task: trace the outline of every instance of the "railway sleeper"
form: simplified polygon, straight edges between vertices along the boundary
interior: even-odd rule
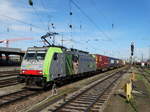
[[[65,108],[60,111],[57,112],[70,112],[70,109]],[[71,112],[79,112],[79,110],[71,109]],[[82,112],[81,109],[80,112]]]
[[[91,98],[87,97],[89,98],[80,98],[78,99],[83,100],[88,101],[86,100],[90,101],[93,101],[97,98]]]
[[[88,95],[82,95],[81,98],[89,98],[89,96],[92,100],[92,98],[96,98],[98,96],[96,95],[92,95],[94,96]]]
[[[79,99],[74,102],[81,102],[83,104],[87,103],[91,104],[91,101],[87,101]]]
[[[78,103],[87,104],[88,105],[92,103],[90,102],[85,102],[77,100],[78,101],[74,101],[74,103]]]
[[[77,103],[73,102],[68,105],[80,106],[87,106],[91,103],[88,104],[82,103]]]
[[[66,106],[69,106],[79,108],[87,108],[88,106],[88,105],[76,104],[70,104]]]
[[[65,108],[72,110],[77,110],[82,111],[86,110],[87,107],[76,107],[68,105],[62,108]],[[64,109],[60,109],[62,110]]]
[[[91,109],[91,112],[101,112],[97,109]]]

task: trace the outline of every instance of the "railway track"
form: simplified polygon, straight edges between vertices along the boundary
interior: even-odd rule
[[[145,70],[140,68],[139,70],[146,80],[150,83],[150,73],[146,71]],[[145,75],[148,74],[149,74],[149,76]]]
[[[146,80],[150,83],[150,78],[149,78],[144,74],[142,74]]]
[[[91,87],[87,88],[87,90],[85,90],[82,92],[87,94],[85,95],[90,95],[91,97],[92,98],[88,100],[90,101],[94,100],[95,97],[95,99],[99,98],[99,96],[101,93],[101,96],[105,95],[104,96],[104,97],[106,96],[106,92],[108,92],[108,89],[110,87],[108,87],[112,79],[113,79],[114,83],[115,81],[116,80],[122,75],[118,76],[120,75],[115,75],[114,73],[104,78],[102,78],[100,82],[98,82],[96,81],[94,85]],[[24,89],[22,90],[8,94],[0,96],[0,107],[7,106],[8,104],[12,104],[13,103],[21,100],[26,98],[30,96],[37,95],[43,92],[42,90],[38,91],[35,91],[27,89]],[[95,96],[93,96],[95,92],[103,91],[104,89],[105,91],[105,93],[103,92],[98,94],[95,94]],[[93,88],[92,93],[88,92]],[[102,84],[100,87],[99,83],[103,83]],[[122,73],[123,72],[118,72],[118,74]],[[105,86],[105,88],[102,89],[102,87],[103,87]],[[90,106],[92,106],[97,102],[93,103],[94,104]],[[80,94],[79,96],[81,97]],[[113,85],[112,83],[111,85]],[[107,90],[105,90],[106,88]],[[111,78],[112,77],[114,78]],[[105,81],[105,84],[104,83]],[[103,93],[103,95],[102,94]]]
[[[24,89],[22,90],[8,94],[0,96],[0,107],[5,106],[6,105],[20,100],[33,95],[41,93],[38,91],[33,91],[26,89]]]
[[[18,72],[19,74],[19,70],[12,70],[8,71],[0,71],[0,75],[2,73],[14,73]]]
[[[0,71],[0,80],[1,78],[0,83],[0,88],[9,86],[19,84],[19,82],[17,82],[17,76],[19,73],[19,71]]]
[[[17,76],[19,73],[19,71],[0,71],[0,78],[3,77],[4,77]]]
[[[92,111],[97,112],[102,109],[103,105],[107,100],[107,99],[110,95],[110,93],[112,89],[115,85],[115,84],[120,77],[121,77],[124,72],[125,71],[119,71],[121,72],[114,73],[99,80],[93,83],[90,86],[69,98],[64,102],[56,105],[52,108],[48,109],[49,112],[85,112]]]
[[[150,83],[150,77],[150,73],[146,71],[143,69],[144,71],[144,73],[142,74],[146,80]],[[149,76],[145,75],[148,74]]]
[[[0,88],[14,85],[19,84],[19,82],[17,82],[17,77],[13,77],[15,78],[10,78],[2,80],[0,80]]]

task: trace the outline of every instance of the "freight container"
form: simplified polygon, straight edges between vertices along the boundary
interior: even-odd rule
[[[119,64],[119,60],[115,58],[109,57],[109,67],[113,67],[112,68],[117,66]]]
[[[109,66],[109,57],[101,55],[96,54],[95,56],[96,60],[96,62],[97,70],[101,70],[105,68],[106,70]]]

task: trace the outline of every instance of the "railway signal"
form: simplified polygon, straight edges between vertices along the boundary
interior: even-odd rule
[[[131,46],[131,56],[135,55],[134,54],[134,43],[132,41]]]
[[[33,2],[34,1],[30,0],[28,1],[30,6],[33,6]]]
[[[133,59],[134,51],[134,42],[131,42],[131,65],[133,63]]]

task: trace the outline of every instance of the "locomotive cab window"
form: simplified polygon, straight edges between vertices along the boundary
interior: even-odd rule
[[[53,59],[56,60],[58,59],[58,53],[54,53]]]
[[[45,56],[45,53],[37,53],[37,59],[40,60],[44,60]]]
[[[33,50],[31,51],[27,51],[26,56],[25,54],[25,59],[29,60],[32,59],[40,60],[44,60],[46,52],[44,51],[37,51]]]

